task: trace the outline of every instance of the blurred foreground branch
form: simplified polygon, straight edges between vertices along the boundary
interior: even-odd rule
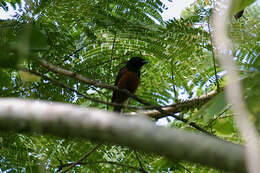
[[[246,157],[248,172],[253,173],[258,173],[260,169],[260,153],[259,136],[253,124],[249,119],[249,113],[245,104],[244,99],[242,94],[242,90],[240,82],[240,77],[233,57],[231,56],[233,51],[233,46],[231,41],[228,36],[228,26],[230,22],[230,12],[232,8],[232,0],[221,0],[214,10],[213,22],[214,26],[214,31],[213,33],[214,37],[214,41],[217,52],[218,58],[222,68],[227,72],[227,79],[228,85],[226,85],[225,89],[228,102],[231,104],[235,115],[235,121],[245,141],[246,145]]]
[[[217,168],[235,172],[245,172],[244,147],[209,136],[175,129],[171,129],[163,127],[158,127],[146,119],[139,117],[123,117],[118,114],[94,109],[87,109],[77,106],[65,104],[49,102],[33,101],[17,99],[6,99],[0,99],[0,131],[32,132],[47,133],[59,136],[81,137],[91,139],[108,141],[117,144],[131,147],[148,152],[156,153],[165,156],[171,160],[181,160],[198,163]]]

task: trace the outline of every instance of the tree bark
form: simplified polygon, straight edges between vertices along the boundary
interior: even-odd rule
[[[135,115],[139,113],[143,114],[147,116],[155,119],[159,119],[167,116],[181,112],[184,110],[186,110],[201,106],[209,101],[217,95],[218,93],[218,92],[214,90],[205,95],[200,96],[200,97],[187,100],[177,103],[167,106],[160,108],[164,111],[168,113],[166,114],[157,110],[151,110],[139,112],[133,112],[127,114],[131,115]],[[223,88],[219,89],[222,90],[222,89]]]
[[[81,137],[103,141],[104,140],[117,144],[131,147],[145,151],[159,154],[165,156],[170,159],[175,161],[182,160],[190,162],[198,163],[209,166],[234,172],[245,172],[244,147],[209,136],[176,129],[156,126],[150,121],[141,117],[126,117],[119,114],[93,109],[87,109],[82,107],[58,103],[6,98],[0,100],[0,131],[34,132],[47,133],[62,136]]]

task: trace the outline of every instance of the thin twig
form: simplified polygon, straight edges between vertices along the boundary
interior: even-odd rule
[[[95,60],[95,64],[93,63],[88,63],[88,66],[80,69],[75,69],[77,73],[79,73],[86,70],[87,69],[95,68],[101,65],[104,66],[104,64],[106,64],[110,62],[110,60],[106,60],[104,61],[100,61],[96,62]],[[119,59],[117,58],[113,58],[113,60]]]
[[[113,63],[113,55],[115,46],[116,36],[117,36],[116,33],[115,31],[113,42],[112,45],[112,47],[110,59],[110,69],[109,67],[111,76],[109,83],[113,77],[112,73],[113,75],[112,71]],[[108,104],[107,106],[107,111],[108,109]],[[108,99],[107,100],[108,102]]]
[[[176,164],[178,165],[188,172],[189,173],[191,173],[191,171],[186,168],[186,167],[179,163]]]
[[[115,165],[119,166],[124,167],[135,170],[145,173],[148,173],[140,168],[129,165],[122,163],[111,161],[96,161],[94,162],[80,162],[79,164],[83,165],[96,164],[108,164]],[[63,164],[62,167],[66,167],[71,165],[71,163],[67,163],[69,164]]]
[[[62,171],[63,167],[66,167],[64,165],[66,164],[63,164],[62,160],[58,159],[60,158],[55,158],[59,161],[60,164],[59,164],[57,172],[58,172]]]
[[[230,106],[228,107],[223,111],[215,118],[211,120],[208,124],[209,125],[204,126],[204,128],[208,128],[210,125],[212,128],[212,125],[214,122],[215,121],[219,119],[219,118],[223,118],[224,117],[220,117],[232,107]]]
[[[67,172],[73,168],[77,165],[79,164],[84,160],[90,155],[94,152],[95,152],[97,148],[98,148],[103,144],[98,144],[94,146],[88,153],[83,156],[77,161],[71,164],[67,169],[62,172],[62,173],[66,173]]]
[[[219,93],[220,89],[218,78],[216,67],[215,52],[214,54],[213,42],[211,29],[210,25],[209,16],[207,19],[207,22],[209,34],[211,46],[210,48],[211,48],[213,63],[214,67],[214,71],[216,80],[215,83],[216,81],[217,90]]]
[[[157,107],[144,107],[144,109],[148,108],[149,109],[155,109],[157,110],[150,110],[143,112],[144,114],[152,118],[159,119],[165,117],[165,115],[169,116],[169,115],[181,112],[184,110],[191,109],[189,108],[194,108],[194,105],[198,106],[197,107],[202,105],[209,101],[210,100],[218,94],[216,91],[212,91],[204,95],[200,96],[200,97],[187,100],[179,102],[174,104],[161,107],[158,108],[161,108],[168,113],[166,114],[164,114],[161,112],[156,109]],[[133,114],[135,113],[130,113]]]
[[[115,33],[112,45],[112,47],[110,59],[112,62],[113,56],[115,45],[116,38],[117,34]]]
[[[174,76],[173,65],[173,59],[171,62],[171,75],[173,88],[173,92],[175,97],[174,100],[176,103],[179,102],[178,99],[178,95],[176,89]]]
[[[142,164],[142,162],[139,157],[138,154],[135,149],[133,150],[137,160],[138,160],[139,164],[141,170],[143,170],[143,172],[147,173],[147,172],[144,168]]]

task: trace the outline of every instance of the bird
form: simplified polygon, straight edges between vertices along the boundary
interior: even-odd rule
[[[141,57],[132,57],[126,64],[125,66],[120,69],[117,75],[114,86],[115,85],[120,89],[126,89],[133,94],[135,94],[140,82],[140,71],[141,67],[147,63],[149,62]],[[120,104],[121,105],[125,103],[128,100],[129,96],[125,93],[115,90],[113,91],[112,99],[112,103]],[[114,111],[117,112],[121,112],[122,106],[114,106]]]

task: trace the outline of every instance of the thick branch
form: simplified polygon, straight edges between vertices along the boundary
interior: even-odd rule
[[[118,144],[133,147],[147,152],[151,152],[163,155],[174,161],[181,160],[198,163],[217,168],[235,172],[245,172],[244,148],[242,146],[223,141],[213,137],[174,129],[170,129],[163,127],[157,127],[151,122],[145,119],[138,117],[124,117],[114,113],[91,109],[85,109],[81,107],[66,104],[42,102],[38,101],[29,101],[18,99],[0,99],[0,130],[5,131],[32,132],[36,131],[43,133],[48,133],[61,136],[85,137],[85,138],[109,141]]]
[[[226,96],[228,101],[232,106],[233,111],[235,115],[234,117],[242,136],[244,138],[246,145],[246,152],[247,168],[250,173],[258,173],[260,169],[260,154],[259,135],[253,123],[250,121],[249,116],[250,114],[246,106],[245,101],[243,97],[243,91],[240,83],[240,79],[234,58],[230,52],[234,52],[232,42],[229,36],[228,29],[230,22],[230,14],[232,7],[232,3],[238,3],[233,0],[221,0],[219,4],[216,7],[213,14],[214,32],[214,41],[217,52],[218,58],[222,68],[226,71],[227,75],[227,82],[230,84],[225,87],[226,92]]]

